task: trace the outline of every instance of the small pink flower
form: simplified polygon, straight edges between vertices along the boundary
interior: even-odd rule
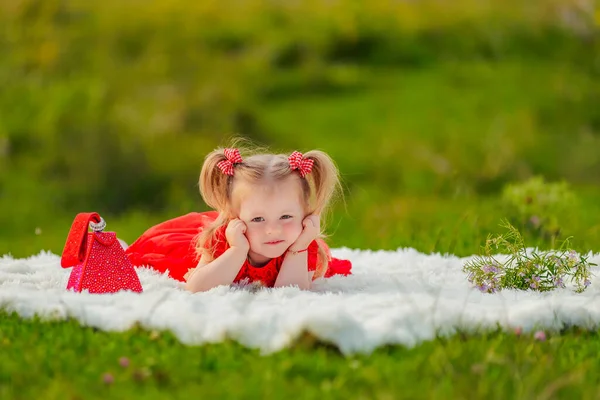
[[[114,383],[114,379],[113,375],[109,373],[105,373],[103,376],[103,382],[108,385]]]
[[[531,217],[529,221],[535,228],[539,227],[540,223],[541,222],[539,217],[535,215]]]
[[[519,326],[514,329],[514,334],[518,336],[520,336],[522,333],[522,327]]]
[[[121,357],[119,360],[119,365],[124,368],[127,368],[130,364],[130,360],[126,357]]]
[[[534,335],[534,339],[540,341],[545,341],[546,339],[546,333],[545,335],[544,331],[536,331]]]

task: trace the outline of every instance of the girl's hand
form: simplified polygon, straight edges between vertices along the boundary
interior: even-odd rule
[[[249,242],[245,235],[247,227],[243,221],[239,219],[234,219],[229,222],[225,232],[226,239],[231,247],[242,249],[247,252],[249,249]]]
[[[300,235],[293,244],[288,248],[292,251],[298,251],[306,249],[312,241],[316,239],[320,233],[320,216],[315,214],[307,216],[302,223],[303,229]]]

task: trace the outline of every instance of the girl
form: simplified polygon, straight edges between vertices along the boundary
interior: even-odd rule
[[[304,154],[295,151],[290,155],[258,154],[243,159],[237,148],[216,149],[206,156],[199,178],[200,193],[206,204],[217,211],[188,214],[162,223],[149,229],[125,251],[135,266],[150,266],[161,272],[168,271],[171,277],[186,282],[186,289],[192,292],[205,291],[217,286],[241,282],[258,283],[268,287],[295,285],[308,290],[315,278],[350,274],[351,265],[349,261],[332,258],[327,246],[321,238],[320,215],[326,210],[339,183],[338,171],[330,157],[323,152],[314,150]]]

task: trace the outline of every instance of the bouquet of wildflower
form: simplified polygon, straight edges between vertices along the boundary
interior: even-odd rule
[[[489,236],[483,249],[484,254],[469,261],[463,266],[463,271],[467,273],[469,282],[473,284],[482,292],[493,293],[501,289],[513,289],[547,291],[557,288],[564,288],[567,279],[574,283],[577,292],[581,292],[590,285],[590,267],[597,264],[589,263],[586,257],[579,255],[573,250],[569,248],[569,239],[566,239],[558,250],[545,252],[527,251],[521,234],[508,221],[504,221],[501,226],[507,228],[508,232],[495,237]],[[505,254],[505,261],[501,262],[494,258],[493,253],[500,253]]]

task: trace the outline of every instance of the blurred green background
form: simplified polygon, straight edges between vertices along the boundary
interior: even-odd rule
[[[26,257],[43,249],[59,254],[76,212],[99,211],[119,236],[130,242],[152,224],[191,211],[207,209],[198,195],[197,179],[204,155],[234,136],[246,137],[275,151],[323,149],[337,161],[344,180],[345,200],[335,207],[328,230],[332,246],[368,248],[414,247],[418,250],[473,254],[503,216],[499,199],[505,185],[540,175],[548,181],[567,181],[581,200],[562,221],[562,233],[575,234],[580,250],[600,248],[600,45],[599,40],[600,14],[592,0],[419,1],[200,1],[173,0],[166,2],[132,1],[0,0],[0,253]],[[553,245],[542,236],[539,243]]]

